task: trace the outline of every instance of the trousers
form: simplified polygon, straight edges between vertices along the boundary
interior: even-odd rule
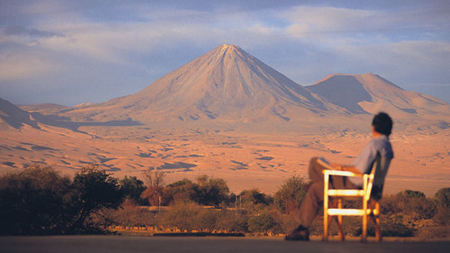
[[[324,195],[324,177],[322,172],[325,168],[317,162],[318,157],[313,157],[310,161],[308,171],[309,179],[311,180],[311,184],[301,204],[299,213],[300,217],[300,225],[309,228],[317,215],[319,211],[322,207]],[[331,176],[330,182],[331,188],[342,189],[355,189],[358,187],[346,178],[341,176]]]

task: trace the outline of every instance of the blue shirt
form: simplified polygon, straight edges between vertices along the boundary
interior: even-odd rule
[[[391,144],[387,136],[382,135],[372,139],[364,148],[358,157],[353,161],[352,165],[360,171],[361,173],[368,174],[370,173],[370,167],[375,159],[378,151],[381,156],[385,157],[391,160],[394,156]],[[362,179],[358,178],[351,177],[350,180],[353,183],[358,186],[362,186]]]

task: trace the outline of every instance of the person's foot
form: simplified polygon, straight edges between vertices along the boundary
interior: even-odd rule
[[[309,232],[308,228],[304,227],[301,225],[287,235],[285,236],[285,240],[296,241],[309,241]]]

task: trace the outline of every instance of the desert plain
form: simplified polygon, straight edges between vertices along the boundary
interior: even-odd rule
[[[193,180],[201,174],[225,179],[232,192],[238,193],[245,189],[255,188],[268,193],[274,193],[287,178],[297,176],[307,179],[307,170],[310,157],[321,156],[338,163],[349,164],[371,138],[369,130],[363,133],[345,131],[328,134],[276,133],[265,133],[237,132],[232,130],[166,129],[155,129],[141,126],[113,127],[107,128],[109,136],[103,136],[105,128],[89,127],[80,128],[84,133],[43,125],[40,130],[27,126],[13,132],[1,130],[2,141],[0,147],[1,173],[13,172],[28,164],[43,164],[51,166],[65,174],[73,176],[81,167],[96,164],[109,171],[116,177],[131,176],[143,177],[143,172],[153,168],[165,171],[167,183],[186,178]],[[419,190],[431,196],[439,189],[448,186],[450,181],[449,137],[450,131],[446,129],[439,132],[418,133],[394,132],[391,139],[395,154],[395,158],[392,162],[386,184],[385,193],[394,193],[407,189]]]

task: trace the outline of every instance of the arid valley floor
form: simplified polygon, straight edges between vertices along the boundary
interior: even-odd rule
[[[84,127],[79,129],[87,133],[74,132],[63,128],[41,126],[40,130],[27,126],[17,130],[0,131],[2,142],[0,146],[0,165],[2,173],[15,171],[27,164],[37,163],[50,165],[65,174],[72,175],[82,167],[91,164],[97,164],[119,177],[130,175],[141,177],[143,172],[152,168],[159,169],[167,173],[167,183],[184,178],[194,179],[201,174],[225,179],[233,192],[237,193],[244,189],[257,188],[268,193],[274,193],[285,179],[295,175],[306,178],[309,159],[314,156],[322,156],[331,161],[347,164],[355,157],[370,139],[370,133],[345,132],[330,134],[301,134],[297,133],[271,134],[262,134],[239,132],[228,130],[204,130],[192,129],[186,130],[168,129],[160,130],[142,126],[100,128],[96,127]],[[395,132],[391,138],[395,154],[387,180],[385,193],[395,193],[405,189],[420,190],[430,196],[440,188],[447,187],[450,181],[449,129],[436,132],[417,133],[413,134]],[[108,131],[108,136],[104,136],[104,131]]]

